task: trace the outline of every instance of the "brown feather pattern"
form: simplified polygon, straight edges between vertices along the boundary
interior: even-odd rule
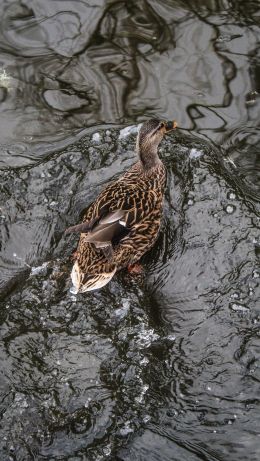
[[[139,260],[142,255],[153,245],[157,237],[159,231],[162,212],[162,206],[165,184],[165,169],[162,162],[151,171],[144,173],[141,162],[138,162],[126,173],[117,181],[107,186],[105,190],[99,195],[94,203],[90,205],[83,219],[85,223],[100,216],[103,207],[107,207],[110,213],[119,209],[127,210],[131,209],[126,218],[126,222],[129,233],[115,246],[113,260],[108,262],[101,251],[97,251],[93,244],[87,242],[87,234],[81,234],[77,250],[77,258],[80,269],[85,273],[90,274],[95,274],[105,272],[110,272],[115,268],[120,269]]]
[[[144,123],[137,141],[137,150],[141,159],[136,163],[116,181],[111,183],[99,194],[97,198],[89,207],[84,216],[82,224],[68,229],[68,232],[81,232],[76,254],[76,261],[73,268],[77,289],[83,291],[102,286],[108,282],[116,271],[133,264],[139,260],[143,254],[153,246],[158,236],[162,215],[162,208],[166,179],[165,167],[159,158],[157,152],[157,148],[166,131],[164,125],[158,120],[152,120]]]

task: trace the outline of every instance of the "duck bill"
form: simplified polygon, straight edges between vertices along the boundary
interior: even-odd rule
[[[176,121],[174,120],[172,121],[170,121],[166,122],[165,126],[166,132],[167,133],[177,128],[177,126],[178,126]]]

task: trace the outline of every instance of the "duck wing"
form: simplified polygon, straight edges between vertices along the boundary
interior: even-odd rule
[[[130,230],[127,226],[127,223],[134,209],[126,210],[119,209],[102,215],[102,217],[96,218],[95,223],[91,222],[87,222],[71,227],[66,230],[66,233],[76,232],[77,233],[85,233],[84,238],[85,242],[92,243],[96,249],[101,249],[107,260],[111,260],[114,254],[113,245],[117,244],[120,240],[128,234]]]
[[[87,235],[84,241],[94,244],[97,249],[101,249],[103,253],[107,260],[111,260],[114,253],[113,249],[113,245],[118,242],[121,238],[125,237],[129,231],[126,226],[127,220],[127,216],[129,212],[126,210],[116,210],[109,213],[102,218],[100,220]]]

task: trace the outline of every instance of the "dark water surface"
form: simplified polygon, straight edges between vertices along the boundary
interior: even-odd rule
[[[255,1],[153,1],[0,0],[0,217],[1,223],[0,278],[0,361],[0,461],[62,460],[71,461],[227,461],[255,461],[260,459],[260,268],[259,93],[260,89],[259,34],[259,3]],[[135,162],[134,146],[137,124],[154,115],[177,120],[181,129],[163,141],[160,151],[168,172],[164,219],[161,234],[154,248],[143,258],[144,276],[132,278],[122,270],[107,287],[97,292],[75,296],[70,291],[71,254],[77,243],[76,236],[64,237],[65,228],[80,221],[80,215],[105,184]]]

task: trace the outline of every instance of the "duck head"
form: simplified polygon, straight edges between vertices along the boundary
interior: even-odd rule
[[[165,134],[171,131],[177,127],[177,123],[174,121],[162,121],[158,119],[151,119],[143,123],[137,136],[136,149],[144,168],[147,169],[154,167],[160,160],[158,154],[158,147],[163,138]]]

